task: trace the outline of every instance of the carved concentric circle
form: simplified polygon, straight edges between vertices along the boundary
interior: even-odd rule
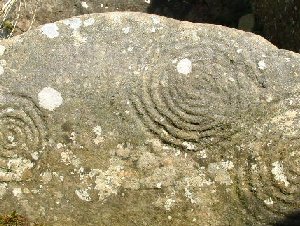
[[[299,167],[300,163],[300,151],[299,140],[295,141],[285,142],[280,142],[276,145],[272,144],[265,144],[257,143],[256,146],[251,149],[249,154],[241,154],[238,156],[239,162],[237,177],[237,189],[239,200],[246,212],[258,221],[263,222],[267,219],[276,219],[276,217],[281,217],[290,213],[300,208],[300,171]]]
[[[196,150],[204,146],[215,144],[228,139],[237,131],[237,127],[238,121],[241,116],[240,112],[247,107],[246,103],[253,102],[257,96],[255,90],[259,84],[255,78],[255,71],[251,66],[243,64],[244,57],[228,56],[228,50],[223,52],[221,48],[217,48],[210,44],[212,48],[195,46],[183,47],[173,50],[165,50],[170,52],[164,53],[167,57],[163,59],[153,56],[151,62],[141,74],[142,78],[137,78],[137,84],[131,91],[131,102],[143,124],[152,132],[165,142],[189,150]],[[247,95],[240,91],[247,89]],[[178,56],[175,60],[174,61],[174,56]],[[252,97],[249,93],[253,93]]]
[[[47,134],[46,124],[43,118],[42,113],[36,104],[28,97],[22,95],[9,93],[0,93],[0,180],[18,180],[20,176],[21,171],[25,169],[33,166],[32,162],[32,156],[33,154],[41,151],[45,143]]]

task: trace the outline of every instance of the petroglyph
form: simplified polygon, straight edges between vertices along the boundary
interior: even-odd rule
[[[47,133],[46,123],[45,122],[44,117],[41,111],[31,98],[23,95],[10,93],[5,93],[1,92],[0,95],[0,170],[0,181],[11,181],[16,180],[18,181],[22,179],[22,173],[26,170],[31,169],[34,165],[33,161],[38,158],[31,155],[42,152],[46,141]]]
[[[135,13],[109,13],[96,15],[88,15],[57,22],[0,43],[0,77],[0,210],[22,210],[31,219],[58,225],[128,225],[134,222],[138,225],[256,225],[271,224],[300,208],[299,192],[300,82],[300,55],[279,49],[258,36],[219,26],[181,22],[157,16]]]

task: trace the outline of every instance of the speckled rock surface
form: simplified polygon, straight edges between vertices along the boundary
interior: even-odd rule
[[[219,26],[182,22],[157,16],[138,13],[108,13],[83,16],[45,25],[22,35],[0,42],[0,214],[15,210],[32,220],[51,225],[245,225],[265,225],[276,221],[300,208],[299,192],[300,82],[300,54],[278,49],[259,36]]]
[[[118,11],[132,11],[147,12],[147,9],[150,3],[150,0],[81,0],[32,0],[24,2],[19,0],[17,0],[14,4],[11,11],[8,15],[6,19],[12,23],[12,24],[16,23],[16,27],[14,30],[13,35],[17,35],[22,33],[26,31],[30,28],[34,28],[40,25],[53,22],[75,16],[78,16],[84,14],[98,13]]]

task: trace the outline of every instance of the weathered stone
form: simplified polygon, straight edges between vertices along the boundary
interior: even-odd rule
[[[149,5],[150,1],[144,0],[101,0],[100,2],[97,0],[34,0],[27,1],[24,5],[24,1],[17,0],[15,1],[9,1],[13,3],[11,9],[8,13],[5,19],[12,24],[17,24],[13,32],[13,35],[21,34],[31,28],[34,28],[40,25],[53,22],[71,17],[80,15],[85,14],[98,13],[118,11],[133,11],[146,12]],[[9,26],[10,29],[13,26]],[[1,18],[2,20],[5,18]]]
[[[0,213],[8,213],[15,209],[32,220],[52,225],[258,225],[273,223],[300,208],[299,194],[300,80],[300,55],[277,48],[259,36],[220,26],[182,22],[157,16],[138,13],[108,13],[83,16],[45,25],[23,35],[0,41],[0,88],[1,92],[0,99]]]

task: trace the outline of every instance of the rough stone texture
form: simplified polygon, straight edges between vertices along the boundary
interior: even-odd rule
[[[17,22],[16,27],[13,33],[15,35],[20,34],[28,30],[29,28],[33,28],[46,23],[49,23],[75,16],[84,14],[99,13],[117,11],[133,11],[146,12],[150,2],[146,0],[83,0],[32,0],[24,2],[24,1],[17,0],[14,5],[7,19],[13,23]]]
[[[300,55],[286,50],[280,50],[259,36],[220,26],[182,22],[157,16],[139,13],[109,13],[83,16],[45,25],[22,35],[0,42],[0,93],[0,214],[15,210],[32,220],[53,225],[259,225],[268,224],[280,220],[300,207],[299,193],[300,81]]]

